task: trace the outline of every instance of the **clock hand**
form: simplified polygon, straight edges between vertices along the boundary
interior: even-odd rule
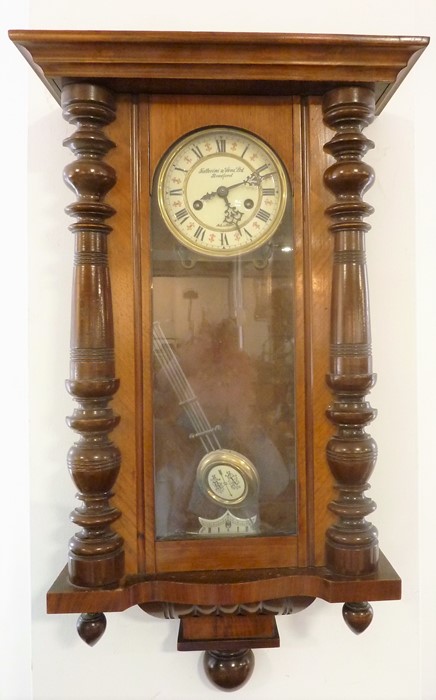
[[[235,207],[229,205],[226,209],[224,219],[224,224],[234,224],[238,229],[239,227],[238,225],[242,217],[242,212],[238,211]]]
[[[213,191],[215,192],[208,193],[202,196],[200,199],[206,201],[211,199],[217,196],[218,192],[217,191]]]
[[[234,224],[238,229],[238,223],[241,219],[243,215],[237,208],[230,203],[226,194],[223,198],[225,202],[226,206],[224,218],[224,224]]]
[[[208,193],[201,197],[202,200],[207,200],[211,199],[217,195],[223,198],[225,198],[230,190],[237,187],[241,186],[245,184],[252,185],[259,185],[262,178],[257,172],[254,172],[249,175],[242,181],[228,186],[219,186],[216,191]],[[269,175],[273,173],[268,173]]]
[[[261,184],[262,180],[275,174],[275,170],[262,175],[258,170],[256,170],[246,177],[242,182],[231,185],[227,188],[229,190],[235,187],[245,184],[258,186]]]

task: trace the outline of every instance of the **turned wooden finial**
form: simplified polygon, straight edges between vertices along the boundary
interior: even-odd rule
[[[367,602],[350,602],[343,605],[342,613],[344,620],[351,631],[358,635],[365,631],[372,621],[373,617],[373,610],[371,605]]]
[[[255,660],[254,655],[251,649],[245,649],[236,651],[206,651],[203,658],[203,665],[207,676],[212,683],[222,690],[231,691],[241,688],[250,678],[253,672]]]
[[[89,646],[94,646],[102,637],[105,631],[107,622],[106,617],[103,613],[82,613],[79,617],[76,625],[77,631],[81,639]]]

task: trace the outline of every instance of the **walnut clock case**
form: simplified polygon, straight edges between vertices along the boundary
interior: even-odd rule
[[[372,207],[362,198],[375,177],[364,156],[374,145],[363,132],[380,112],[428,43],[427,38],[261,34],[12,31],[9,35],[58,101],[73,129],[64,143],[75,157],[63,174],[76,199],[67,209],[75,239],[69,391],[77,406],[67,421],[77,436],[67,458],[80,503],[70,515],[77,531],[70,540],[67,566],[48,592],[48,613],[79,613],[78,632],[88,644],[94,644],[105,630],[105,611],[121,611],[135,604],[154,616],[180,618],[179,650],[205,650],[205,667],[212,682],[225,689],[238,688],[253,672],[253,648],[279,646],[275,616],[302,611],[317,597],[342,604],[345,622],[360,634],[372,620],[371,601],[400,598],[400,579],[378,547],[378,533],[368,518],[376,506],[367,493],[378,449],[366,429],[376,415],[366,397],[374,384],[364,240]]]

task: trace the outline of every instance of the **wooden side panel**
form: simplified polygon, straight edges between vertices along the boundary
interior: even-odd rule
[[[329,365],[331,273],[332,269],[333,249],[332,237],[328,230],[329,222],[324,210],[333,200],[325,187],[323,179],[325,170],[331,162],[331,158],[324,153],[323,146],[331,136],[331,131],[323,124],[322,107],[319,98],[311,98],[305,104],[305,143],[303,157],[306,164],[305,189],[305,271],[311,297],[306,306],[306,323],[307,351],[311,356],[311,394],[308,398],[309,402],[309,415],[308,419],[311,423],[308,432],[313,434],[312,454],[307,457],[313,460],[313,504],[314,540],[313,544],[314,564],[318,566],[325,564],[325,532],[332,520],[332,516],[328,509],[328,504],[333,495],[333,481],[326,461],[326,446],[333,429],[324,413],[333,399],[325,381]]]
[[[138,251],[140,251],[140,262],[141,270],[138,282],[141,286],[140,296],[141,310],[141,326],[138,330],[138,342],[141,346],[142,366],[141,372],[143,397],[143,412],[141,417],[143,454],[143,483],[138,482],[138,488],[142,489],[137,498],[143,500],[144,548],[141,570],[151,574],[156,572],[155,538],[154,534],[155,512],[154,493],[151,487],[154,481],[153,422],[152,388],[153,384],[152,373],[152,322],[151,299],[152,285],[150,263],[150,195],[152,186],[150,164],[150,119],[149,98],[143,95],[138,104],[138,140],[137,144],[139,189],[138,198]]]
[[[110,135],[118,146],[111,153],[110,162],[117,172],[117,183],[111,193],[111,204],[117,210],[113,220],[113,235],[110,242],[109,253],[112,276],[114,318],[116,371],[120,381],[119,391],[114,401],[114,407],[121,419],[115,434],[122,456],[121,467],[114,501],[123,514],[116,527],[125,540],[126,570],[128,574],[137,572],[143,559],[143,466],[143,444],[141,418],[143,410],[143,398],[141,377],[142,367],[140,337],[141,322],[138,301],[138,258],[136,249],[138,238],[136,204],[138,186],[135,179],[137,152],[135,140],[135,103],[129,95],[118,98],[117,119],[111,127]]]
[[[310,287],[307,283],[305,264],[307,253],[305,246],[306,237],[304,233],[307,219],[305,212],[304,199],[306,171],[305,163],[302,157],[305,134],[303,126],[303,117],[304,111],[299,98],[294,98],[293,111],[293,219],[295,230],[294,249],[295,273],[295,318],[296,340],[295,350],[296,400],[297,410],[296,421],[297,475],[298,551],[298,566],[306,566],[314,559],[311,553],[312,529],[309,525],[310,505],[313,500],[312,493],[308,493],[308,488],[311,489],[313,468],[310,460],[312,435],[310,417],[308,413],[308,400],[311,395],[311,363],[307,357],[308,344],[305,329],[306,306],[310,301]]]

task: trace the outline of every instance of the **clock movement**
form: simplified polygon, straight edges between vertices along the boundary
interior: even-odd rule
[[[363,131],[380,112],[428,43],[427,38],[315,35],[126,32],[11,31],[9,35],[60,104],[73,132],[64,142],[75,158],[63,174],[76,199],[67,208],[75,241],[69,391],[77,406],[67,420],[77,437],[66,458],[80,504],[70,514],[76,530],[69,543],[68,563],[47,594],[48,613],[79,613],[78,633],[89,645],[97,642],[106,627],[105,612],[121,611],[137,604],[149,615],[180,619],[178,650],[204,650],[205,667],[212,682],[225,689],[238,688],[253,672],[253,648],[279,646],[276,616],[303,611],[316,597],[343,605],[344,620],[356,634],[372,622],[371,602],[400,598],[401,580],[379,548],[377,528],[368,520],[376,505],[367,493],[378,450],[367,428],[376,415],[367,398],[375,380],[372,363],[365,239],[372,207],[363,198],[375,176],[364,156],[374,145]]]

